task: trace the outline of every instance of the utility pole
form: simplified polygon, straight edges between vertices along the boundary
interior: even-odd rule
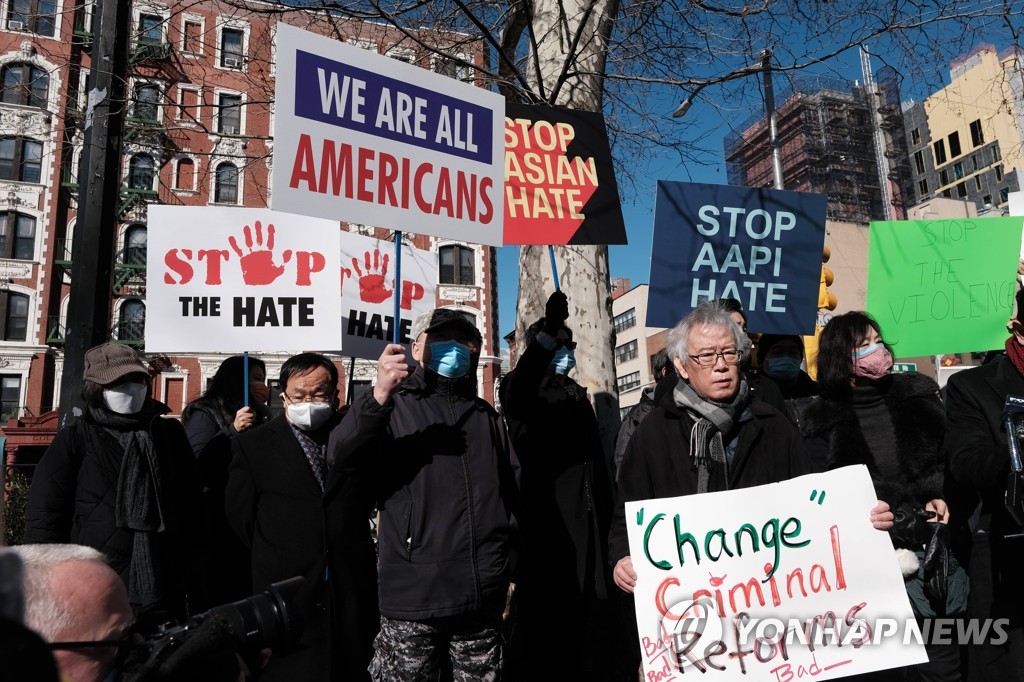
[[[59,407],[61,428],[65,426],[82,410],[81,392],[85,350],[109,340],[110,308],[113,280],[113,256],[116,243],[121,166],[121,149],[128,64],[128,38],[131,3],[121,0],[96,0],[92,23],[93,45],[87,108],[84,121],[84,147],[79,175],[80,189],[72,247],[71,290],[68,311]]]
[[[772,49],[766,48],[762,54],[761,68],[765,92],[765,102],[769,127],[769,141],[772,153],[772,160],[774,179],[774,188],[780,190],[784,188],[780,148],[777,135],[777,120],[771,69]]]

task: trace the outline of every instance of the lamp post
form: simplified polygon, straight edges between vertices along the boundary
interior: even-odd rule
[[[771,68],[772,49],[767,48],[762,52],[761,69],[765,93],[765,104],[769,130],[769,143],[771,148],[774,183],[774,189],[784,189],[780,147],[778,143],[777,128],[777,122]]]

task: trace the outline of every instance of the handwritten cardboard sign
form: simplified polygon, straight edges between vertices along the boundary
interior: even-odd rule
[[[329,350],[341,347],[339,320],[341,316],[340,284],[337,272],[340,229],[338,223],[259,209],[152,205],[148,213],[146,350],[150,352],[208,352]]]
[[[862,465],[747,489],[627,503],[626,514],[632,562],[637,575],[635,606],[646,680],[686,680],[686,674],[708,680],[792,680],[800,678],[830,679],[922,662],[927,659],[889,536],[871,526],[868,516],[877,499],[867,469]]]
[[[878,321],[886,341],[893,346],[896,357],[905,357],[1001,349],[1007,336],[1006,323],[1012,312],[1023,219],[1018,217],[987,217],[952,220],[873,222],[870,227],[867,310]]]
[[[826,197],[815,194],[730,186],[658,181],[647,319],[647,326],[671,327],[706,299],[735,298],[741,302],[750,331],[783,334],[813,334],[825,231]]]
[[[505,131],[505,189],[504,244],[626,244],[626,234],[603,116],[597,113],[511,103],[506,104]]]
[[[380,356],[386,345],[392,342],[394,330],[395,262],[395,246],[393,241],[381,240],[342,231],[341,246],[342,350],[348,356],[375,360]],[[403,245],[402,250],[400,297],[399,342],[409,347],[412,324],[418,316],[435,308],[438,274],[438,258],[437,253]]]
[[[277,28],[277,75],[275,88],[273,202],[274,209],[319,217],[385,227],[491,245],[502,244],[504,157],[504,100],[499,94],[281,23]]]

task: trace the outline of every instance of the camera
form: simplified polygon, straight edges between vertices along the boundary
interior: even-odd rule
[[[1010,469],[1004,501],[1007,511],[1018,526],[1024,526],[1024,466],[1022,466],[1021,443],[1024,438],[1024,397],[1011,395],[1007,395],[1003,415],[1004,425],[1007,435],[1010,460]]]
[[[304,623],[297,596],[306,580],[301,577],[294,577],[270,585],[261,593],[236,602],[216,607],[191,617],[180,625],[169,623],[160,626],[140,643],[133,646],[125,662],[121,679],[135,681],[177,679],[175,672],[183,679],[187,676],[184,672],[193,669],[210,669],[209,659],[218,656],[229,656],[234,663],[234,654],[241,656],[251,667],[260,650],[270,648],[278,655],[296,648]]]

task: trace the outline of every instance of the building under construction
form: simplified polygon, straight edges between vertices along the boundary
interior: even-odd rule
[[[909,167],[900,109],[898,85],[894,70],[884,69],[876,87],[866,87],[818,77],[796,80],[776,111],[777,142],[780,152],[784,189],[825,194],[828,199],[827,217],[831,220],[866,224],[872,220],[903,218],[903,188],[909,178]],[[756,187],[774,187],[772,151],[768,121],[762,116],[753,119],[725,139],[725,149],[729,184]]]

